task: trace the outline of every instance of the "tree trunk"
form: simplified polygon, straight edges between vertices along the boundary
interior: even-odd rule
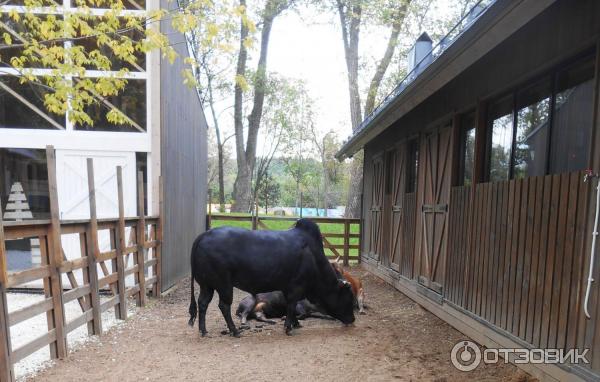
[[[224,162],[223,145],[218,142],[218,174],[219,196],[219,201],[220,209],[219,207],[220,212],[225,212],[225,206],[224,183]]]
[[[362,121],[360,106],[360,98],[358,86],[358,46],[361,16],[360,0],[350,0],[345,8],[341,0],[337,0],[338,10],[342,27],[345,54],[348,74],[352,131],[356,133]],[[379,87],[393,56],[402,24],[406,15],[407,7],[409,0],[399,8],[394,16],[394,21],[384,56],[378,64],[376,71],[371,81],[365,107],[364,117],[373,111]],[[363,175],[363,156],[362,151],[354,155],[351,165],[350,174],[350,185],[346,205],[345,216],[350,218],[361,217],[360,209],[361,203]],[[351,6],[351,12],[346,8]]]
[[[243,97],[241,88],[236,82],[234,115],[238,166],[238,173],[234,185],[234,205],[231,211],[240,212],[248,212],[251,204],[252,175],[256,161],[256,153],[257,141],[264,104],[267,60],[270,35],[274,19],[279,14],[287,7],[288,2],[280,0],[268,0],[263,13],[262,21],[261,44],[254,88],[253,108],[248,118],[248,134],[245,151],[244,147],[244,138],[242,114]],[[240,51],[236,73],[237,77],[245,75],[247,52],[243,42],[248,34],[248,30],[242,22],[241,30]],[[245,0],[240,0],[240,5],[245,6]]]
[[[245,41],[248,36],[248,28],[241,19],[240,24],[240,45],[236,70],[236,77],[234,95],[234,126],[236,146],[237,174],[234,184],[233,195],[234,202],[231,208],[231,212],[248,212],[250,207],[250,175],[246,161],[246,155],[244,147],[243,105],[243,90],[238,80],[246,75],[247,51],[245,45]],[[246,0],[240,0],[240,7],[246,7]]]
[[[400,30],[406,15],[407,7],[411,0],[407,0],[397,11],[393,17],[394,21],[392,25],[392,29],[383,58],[381,60],[378,64],[376,71],[371,81],[365,105],[365,110],[364,114],[366,118],[374,109],[377,96],[381,82],[385,74],[393,56],[398,40]]]

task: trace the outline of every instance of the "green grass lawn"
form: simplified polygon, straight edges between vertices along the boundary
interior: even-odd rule
[[[252,216],[249,214],[238,213],[224,214],[218,213],[219,220],[216,218],[211,221],[211,228],[227,226],[251,229],[252,227],[251,221],[220,220],[223,215],[232,216]],[[317,222],[323,234],[332,234],[330,233],[340,234],[344,234],[344,226],[343,222],[337,223],[327,223]],[[269,230],[287,230],[295,223],[291,221],[264,220],[262,222],[267,226]],[[337,238],[327,238],[332,245],[343,245],[343,237]],[[358,234],[360,228],[358,223],[350,224],[350,233]],[[358,257],[358,249],[350,249],[350,257]],[[360,239],[356,238],[350,238],[350,245],[358,245]],[[326,256],[336,256],[330,249],[326,249]],[[337,249],[341,256],[343,253],[343,249]]]

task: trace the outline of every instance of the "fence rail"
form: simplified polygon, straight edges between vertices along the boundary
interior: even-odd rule
[[[138,306],[144,306],[147,291],[157,297],[160,293],[160,265],[162,230],[160,216],[145,216],[143,176],[138,172],[137,187],[137,204],[139,217],[124,217],[122,167],[116,167],[119,217],[99,220],[96,213],[96,201],[92,159],[88,159],[88,182],[90,219],[60,221],[56,183],[56,162],[54,148],[46,147],[51,219],[3,223],[0,205],[0,381],[15,381],[14,364],[45,346],[49,346],[51,358],[63,358],[68,354],[67,334],[83,325],[87,325],[89,335],[102,334],[102,313],[114,307],[116,319],[126,320],[128,298],[134,296]],[[38,238],[41,261],[39,266],[14,272],[7,271],[7,256],[5,241],[23,238]],[[43,284],[44,298],[39,302],[9,313],[6,294],[9,288],[40,280]],[[33,340],[16,348],[11,345],[10,327],[41,314],[45,314],[48,327],[47,332]],[[81,257],[68,260],[62,245],[62,235],[78,235]],[[76,300],[82,312],[78,317],[67,321],[65,313],[65,304]],[[99,231],[108,231],[110,250],[100,252],[98,239]],[[106,290],[110,297],[100,302],[100,290]],[[82,276],[81,284],[76,278],[74,271],[80,271]],[[63,286],[63,275],[68,281],[69,286]],[[130,235],[126,239],[127,229]]]
[[[343,258],[344,265],[348,265],[351,261],[360,262],[360,255],[359,255],[361,231],[361,220],[349,218],[308,217],[319,225],[322,232],[324,248],[327,256],[331,258]],[[271,230],[291,227],[293,223],[297,221],[297,217],[242,215],[210,214],[207,215],[207,227],[212,228],[216,226],[225,225],[224,222],[245,223],[245,225],[253,230]],[[289,222],[289,226],[277,224],[277,227],[269,226],[269,223],[283,223]],[[340,232],[331,232],[339,229]]]

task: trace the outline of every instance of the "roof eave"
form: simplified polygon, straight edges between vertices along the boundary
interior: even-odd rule
[[[378,113],[367,125],[345,142],[335,156],[339,161],[350,158],[366,144],[453,79],[519,29],[527,22],[539,14],[557,0],[523,0],[519,1],[503,0],[498,0],[470,27],[455,41],[404,90]]]

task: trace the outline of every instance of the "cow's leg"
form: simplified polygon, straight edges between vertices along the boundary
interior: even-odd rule
[[[357,300],[360,314],[365,314],[364,307],[364,290],[361,288],[358,293]]]
[[[228,329],[230,334],[235,337],[239,337],[240,335],[238,329],[236,328],[231,315],[231,306],[233,298],[233,287],[227,289],[221,289],[217,291],[219,295],[219,307],[227,324]]]
[[[201,292],[198,298],[199,314],[199,330],[204,338],[207,333],[205,321],[207,308],[213,297],[214,289],[205,285],[201,287]]]
[[[285,293],[285,297],[287,302],[287,307],[285,324],[284,325],[286,335],[291,335],[292,327],[299,328],[301,326],[297,318],[296,311],[296,306],[301,297],[302,294],[300,290],[296,290],[289,293]]]

